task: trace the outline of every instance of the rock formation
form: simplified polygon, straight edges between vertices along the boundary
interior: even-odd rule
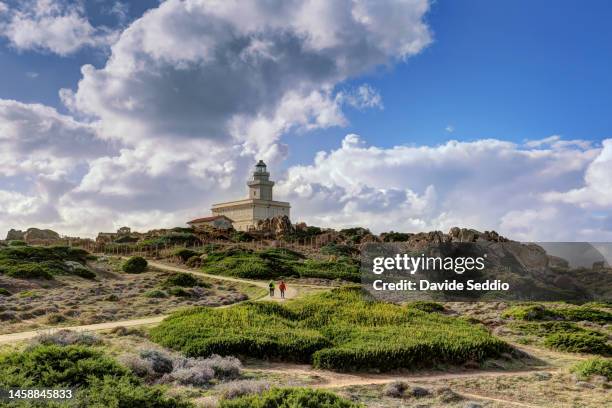
[[[295,229],[290,220],[288,216],[284,215],[270,218],[263,220],[259,220],[255,228],[255,232],[267,233],[279,237],[286,235],[294,231]]]
[[[6,239],[7,241],[14,240],[24,240],[24,232],[20,230],[11,229],[7,234]]]

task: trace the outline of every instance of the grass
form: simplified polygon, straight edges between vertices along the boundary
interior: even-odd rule
[[[607,355],[612,354],[612,347],[606,335],[598,331],[581,327],[575,323],[563,321],[549,321],[545,322],[518,322],[508,325],[512,329],[527,335],[534,336],[539,343],[549,348],[568,352]]]
[[[58,246],[52,247],[28,246],[10,246],[0,248],[0,273],[14,278],[27,279],[52,279],[57,275],[74,275],[86,278],[92,278],[96,276],[83,265],[92,257],[88,252],[82,249]]]
[[[612,359],[606,358],[597,357],[586,360],[581,361],[570,368],[570,372],[574,373],[580,378],[584,380],[588,380],[592,375],[597,375],[605,377],[608,381],[612,381]]]
[[[176,313],[151,330],[152,339],[162,345],[181,351],[189,356],[207,356],[211,354],[230,355],[278,359],[286,361],[311,362],[317,367],[341,370],[392,370],[398,368],[430,367],[440,364],[459,364],[469,361],[482,361],[511,349],[507,344],[493,336],[484,329],[457,318],[424,312],[406,307],[366,299],[358,287],[346,287],[281,304],[270,302],[247,303],[224,309],[196,308]]]
[[[340,258],[335,261],[319,261],[305,258],[302,254],[286,249],[268,249],[260,251],[255,251],[239,248],[232,248],[224,251],[214,251],[208,254],[207,258],[202,260],[202,268],[206,273],[252,279],[271,279],[283,277],[290,277],[339,279],[356,282],[360,282],[360,273],[358,261],[345,257]]]
[[[51,405],[57,407],[80,406],[100,408],[145,407],[168,408],[187,408],[193,406],[189,403],[173,397],[167,397],[162,388],[146,386],[125,367],[96,349],[89,347],[74,345],[61,346],[55,345],[38,345],[16,353],[8,353],[0,355],[0,388],[71,388],[76,390],[76,398],[68,402]],[[27,402],[23,404],[17,403],[4,403],[8,407],[29,406]]]
[[[328,391],[314,390],[306,388],[301,388],[293,387],[291,388],[273,388],[258,394],[245,396],[229,400],[222,400],[218,408],[288,408],[293,407],[297,408],[301,407],[334,408],[357,408],[363,406],[340,397]]]
[[[545,320],[552,320],[557,319],[569,321],[588,321],[603,324],[612,323],[612,313],[590,305],[580,306],[567,306],[550,308],[537,304],[535,305],[520,305],[511,307],[505,310],[502,314],[502,318],[512,318],[518,320],[534,321]]]

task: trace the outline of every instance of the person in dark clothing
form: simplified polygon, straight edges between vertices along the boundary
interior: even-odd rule
[[[275,285],[273,281],[271,280],[269,283],[269,287],[270,297],[274,297],[275,287]]]
[[[285,299],[285,295],[286,285],[284,281],[281,281],[279,285],[280,295],[281,293],[281,298]]]

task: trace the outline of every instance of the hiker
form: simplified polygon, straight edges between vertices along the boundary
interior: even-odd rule
[[[285,299],[285,295],[286,285],[285,283],[282,279],[279,285],[280,295],[281,293],[281,298]]]
[[[274,297],[275,285],[273,281],[271,280],[269,283],[269,285],[270,297]]]

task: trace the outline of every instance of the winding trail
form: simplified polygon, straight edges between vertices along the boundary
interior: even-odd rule
[[[401,381],[412,384],[425,385],[432,381],[479,378],[490,378],[509,377],[519,375],[530,374],[534,372],[546,372],[552,374],[558,371],[557,369],[532,369],[501,371],[497,370],[474,370],[455,372],[421,372],[417,374],[380,374],[358,373],[346,373],[315,369],[311,365],[284,363],[265,363],[261,366],[247,367],[246,371],[256,373],[269,373],[298,375],[316,378],[317,382],[306,385],[312,388],[336,389],[353,386],[361,386],[386,384],[397,381]],[[504,398],[464,392],[457,393],[467,399],[474,399],[491,401],[513,406],[528,408],[536,408],[537,406],[521,402],[503,399]]]
[[[31,339],[41,334],[51,334],[62,330],[85,331],[95,331],[108,330],[123,326],[124,327],[143,326],[157,324],[169,316],[168,313],[150,317],[108,322],[86,325],[54,327],[22,332],[5,334],[0,335],[0,344],[8,344]],[[163,263],[152,261],[148,261],[150,266],[157,269],[174,272],[182,272],[217,280],[246,284],[268,289],[268,282],[253,280],[209,274],[202,272],[170,265]],[[298,291],[295,284],[290,284],[287,288],[284,299],[281,299],[277,289],[277,296],[271,297],[268,295],[248,300],[265,301],[274,301],[281,302],[298,297]],[[244,302],[237,302],[232,304],[217,306],[220,308],[233,306]],[[297,285],[307,287],[318,287],[313,285]]]
[[[263,288],[268,290],[268,282],[259,280],[254,280],[210,274],[204,272],[178,267],[155,261],[148,261],[148,264],[153,267],[159,269],[174,272],[187,272],[197,276],[205,277],[211,279],[247,284]],[[281,299],[278,290],[276,292],[276,296],[270,298],[269,294],[255,300],[277,301],[281,302],[285,300],[296,298],[298,296],[298,292],[295,288],[294,284],[288,286],[285,295],[285,299]],[[305,286],[312,287],[312,285],[302,285]]]
[[[509,371],[473,371],[446,373],[427,372],[416,375],[390,374],[342,373],[315,369],[308,365],[284,363],[265,363],[260,366],[247,367],[247,371],[254,372],[301,375],[311,376],[317,379],[317,383],[309,384],[307,387],[331,389],[354,386],[385,384],[395,381],[403,381],[416,384],[439,380],[459,379],[463,378],[504,377],[531,373],[536,371],[554,373],[556,369],[536,369]],[[0,335],[0,345],[18,342],[31,339],[43,333],[49,334],[62,330],[85,331],[95,331],[108,330],[119,327],[128,327],[154,325],[159,323],[170,315],[163,314],[150,317],[85,325],[48,328],[30,331]],[[245,279],[211,274],[149,260],[150,266],[163,271],[190,273],[194,275],[217,280],[246,284],[268,289],[268,281]],[[279,295],[272,297],[268,295],[248,300],[281,302],[299,297],[299,292],[296,288],[309,288],[330,289],[329,287],[313,285],[298,285],[292,283],[286,288],[285,299],[281,299]],[[468,399],[482,400],[500,403],[506,406],[513,406],[525,408],[537,408],[537,406],[510,400],[471,393],[461,392],[460,395]],[[244,302],[243,301],[217,307],[231,307]]]

